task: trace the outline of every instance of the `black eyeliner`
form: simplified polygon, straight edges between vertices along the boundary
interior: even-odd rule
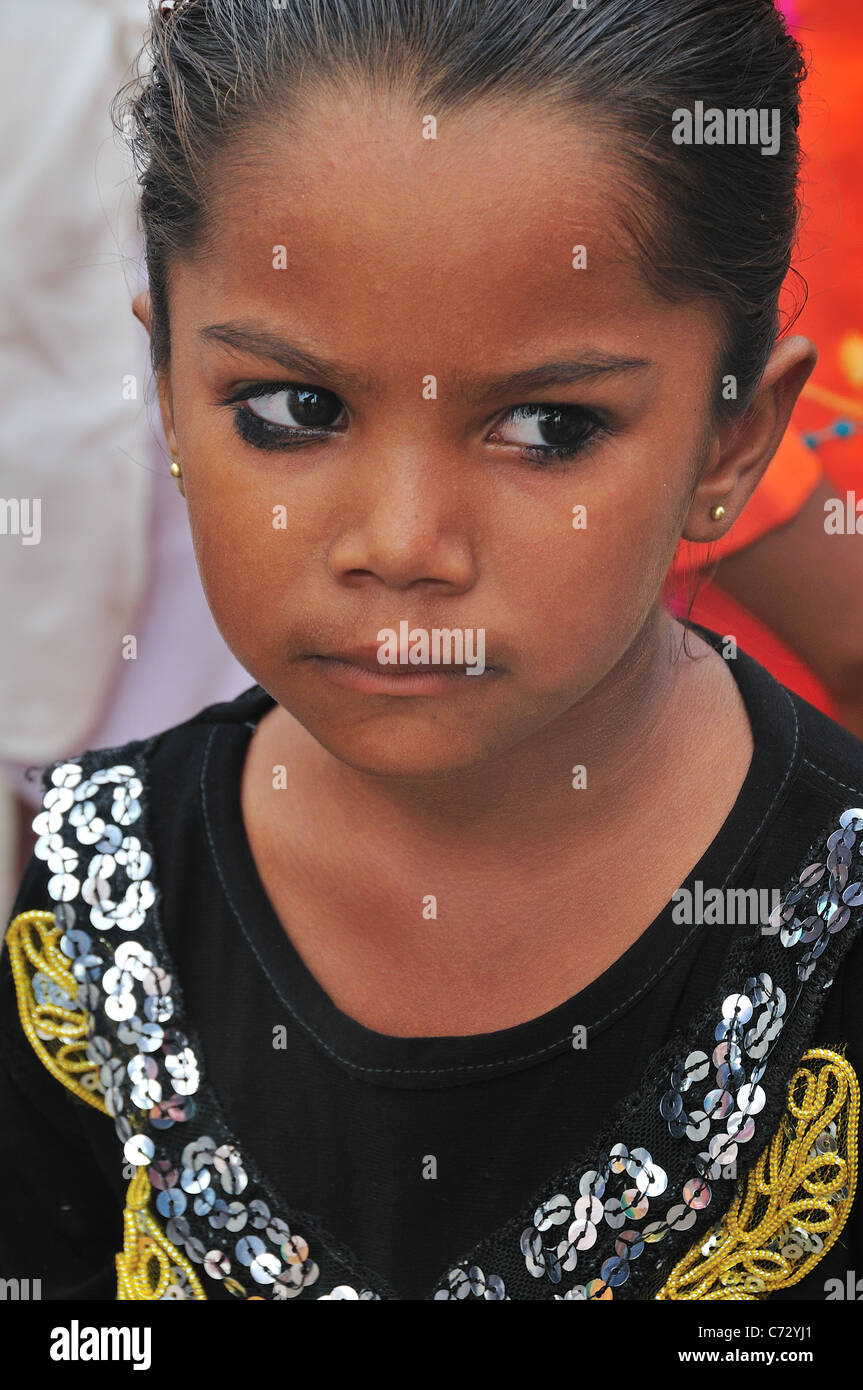
[[[330,395],[345,409],[340,397],[326,388],[311,386],[306,383],[278,381],[257,381],[237,388],[229,394],[219,398],[219,403],[227,407],[238,406],[232,413],[235,432],[243,442],[264,452],[285,452],[329,440],[335,434],[345,432],[331,428],[317,431],[275,424],[242,407],[244,402],[283,392],[306,391]],[[585,427],[582,438],[570,447],[559,445],[523,445],[520,449],[520,458],[534,469],[552,468],[555,464],[567,465],[613,432],[604,416],[595,410],[566,402],[553,403],[536,402],[517,405],[498,418],[498,423],[546,412],[569,410],[580,411]]]

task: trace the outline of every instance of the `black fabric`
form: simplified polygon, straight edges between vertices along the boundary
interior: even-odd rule
[[[635,1092],[653,1057],[698,1014],[752,929],[677,925],[670,903],[622,957],[574,999],[520,1027],[469,1038],[401,1039],[374,1034],[337,1010],[303,964],[277,920],[257,875],[240,816],[240,773],[253,728],[273,702],[257,685],[233,702],[215,706],[147,743],[149,822],[164,930],[182,982],[186,1011],[200,1039],[206,1070],[234,1132],[287,1204],[308,1214],[380,1278],[373,1286],[399,1298],[424,1298],[455,1261],[507,1222],[520,1219],[533,1195],[574,1157],[591,1150],[614,1108]],[[113,1124],[71,1098],[43,1069],[21,1034],[5,956],[0,996],[4,1065],[0,1072],[0,1189],[9,1205],[0,1236],[0,1276],[42,1277],[44,1296],[112,1297],[125,1177]],[[839,811],[863,801],[863,745],[779,685],[742,652],[731,664],[749,713],[756,745],[752,765],[730,816],[683,886],[779,888]],[[863,1071],[863,1039],[856,1004],[863,978],[863,947],[857,942],[838,971],[811,1043],[845,1050],[858,1075]],[[805,1281],[773,1298],[823,1298],[825,1280],[859,1267],[863,1230],[858,1201],[840,1240]],[[45,864],[33,859],[12,910],[51,906]],[[625,855],[607,874],[610,913],[617,894],[638,892],[626,876]],[[587,1027],[587,1049],[572,1050],[573,1026]],[[286,1028],[287,1048],[273,1048],[274,1029]],[[423,1177],[433,1158],[437,1177]]]

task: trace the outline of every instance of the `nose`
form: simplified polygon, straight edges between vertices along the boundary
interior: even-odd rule
[[[329,571],[342,583],[357,584],[380,583],[397,591],[427,585],[465,592],[476,580],[475,540],[471,522],[473,510],[467,499],[465,473],[459,475],[451,456],[439,445],[418,447],[414,444],[376,450],[367,461],[354,468],[344,507],[339,508],[341,523],[328,551]]]

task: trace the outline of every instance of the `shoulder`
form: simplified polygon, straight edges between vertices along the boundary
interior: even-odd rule
[[[795,861],[801,861],[799,867],[815,859],[822,860],[836,870],[835,857],[847,860],[842,871],[842,890],[863,877],[863,860],[847,846],[836,845],[846,831],[855,830],[863,819],[863,743],[847,730],[795,693],[777,684],[777,688],[793,713],[795,749],[789,767],[787,782],[776,807],[769,834],[776,847],[782,844],[789,870]]]
[[[0,980],[0,1032],[14,1033],[13,985],[23,1033],[47,1068],[70,1089],[75,1089],[55,1047],[60,1037],[52,1022],[48,1036],[41,1022],[45,1008],[65,1008],[68,1020],[94,1003],[96,942],[131,942],[125,933],[142,933],[147,924],[157,940],[166,869],[193,883],[200,867],[193,853],[200,756],[214,730],[257,720],[273,700],[254,684],[234,700],[209,706],[158,734],[109,747],[88,748],[47,765],[42,772],[42,806],[31,823],[37,839],[19,885],[6,928]]]
[[[195,811],[201,760],[213,730],[258,720],[274,701],[259,685],[252,685],[233,700],[211,704],[183,721],[148,737],[113,746],[92,747],[48,764],[42,771],[42,805],[31,823],[37,841],[18,888],[9,921],[25,910],[41,907],[51,910],[78,892],[95,873],[115,877],[118,866],[123,865],[129,903],[141,892],[150,872],[148,846],[141,844],[141,832],[155,833],[161,846],[178,842]]]
[[[861,805],[863,794],[863,743],[846,729],[798,695],[785,690],[793,704],[800,729],[800,780],[831,804]]]
[[[863,823],[863,742],[794,692],[781,688],[793,706],[798,727],[799,747],[794,783],[788,803],[795,821],[801,821],[809,832],[800,838],[799,845],[809,844],[803,859],[813,861],[809,869],[816,870],[823,864],[822,895],[815,910],[844,915],[851,907],[851,943],[836,970],[827,1009],[818,1031],[840,1041],[843,1049],[859,1077],[863,1077],[863,1021],[858,1004],[863,994],[863,926],[859,904],[863,896],[863,845],[858,829]],[[786,813],[785,830],[792,844],[796,838]],[[837,917],[829,929],[834,930]]]
[[[43,786],[47,789],[52,780],[51,774],[64,763],[76,763],[91,769],[104,769],[114,765],[137,763],[171,755],[178,755],[204,741],[215,726],[235,725],[257,720],[275,702],[258,684],[252,684],[232,700],[214,703],[181,721],[152,735],[112,746],[87,747],[71,757],[57,760],[46,767],[43,773]]]
[[[786,854],[793,857],[795,845],[802,854],[806,846],[799,839],[815,841],[818,831],[845,809],[863,807],[863,743],[848,730],[776,679],[757,659],[735,645],[733,657],[723,650],[728,639],[698,623],[685,623],[726,661],[736,680],[750,720],[762,782],[776,791],[764,823],[790,831]]]
[[[823,865],[824,887],[854,909],[863,893],[863,838],[863,743],[842,726],[786,687],[773,683],[793,717],[793,749],[781,795],[777,797],[765,837],[766,862],[783,877],[795,878],[808,866]]]
[[[170,803],[195,785],[198,756],[216,729],[257,721],[274,701],[259,685],[253,684],[234,699],[209,705],[182,721],[152,735],[113,746],[89,747],[70,757],[59,759],[46,766],[42,773],[43,812],[69,810],[70,800],[90,802],[98,787],[107,784],[114,787],[113,800],[120,799],[119,787],[131,788],[131,797]],[[57,817],[44,814],[33,822],[36,833],[42,836]]]

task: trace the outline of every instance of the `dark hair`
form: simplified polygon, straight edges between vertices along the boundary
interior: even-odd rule
[[[673,301],[706,295],[720,304],[726,325],[720,371],[737,377],[737,400],[729,407],[717,398],[717,410],[733,415],[750,400],[779,330],[779,293],[790,264],[798,217],[799,89],[805,70],[803,55],[772,0],[587,0],[583,10],[564,0],[192,0],[176,12],[154,13],[139,79],[117,94],[115,118],[130,135],[141,187],[140,207],[153,312],[152,361],[158,371],[170,354],[167,279],[171,258],[197,250],[205,241],[212,172],[219,158],[264,113],[287,112],[309,92],[364,82],[373,89],[402,89],[422,113],[444,114],[487,97],[517,98],[543,110],[589,112],[610,138],[611,156],[627,181],[625,224],[640,250],[645,274],[658,292]],[[724,110],[779,110],[781,147],[772,155],[748,143],[696,147],[672,141],[672,114],[697,102]]]

